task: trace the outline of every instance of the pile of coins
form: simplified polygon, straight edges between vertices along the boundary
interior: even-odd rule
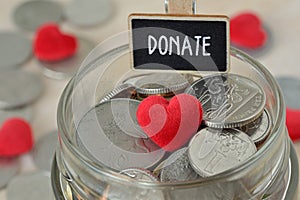
[[[255,154],[267,138],[272,128],[272,121],[266,106],[266,95],[260,86],[248,78],[233,74],[216,74],[199,78],[188,74],[162,74],[144,75],[142,77],[127,80],[103,97],[99,104],[86,113],[79,123],[77,129],[77,139],[79,147],[92,158],[111,169],[138,181],[165,182],[191,181],[217,175],[240,165]],[[182,148],[173,152],[167,152],[160,148],[142,131],[137,122],[136,111],[141,101],[148,96],[155,95],[163,96],[168,99],[179,93],[186,93],[194,96],[201,102],[203,109],[203,122],[198,131]]]

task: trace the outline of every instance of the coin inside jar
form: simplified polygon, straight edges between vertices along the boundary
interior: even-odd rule
[[[141,100],[151,95],[159,95],[165,97],[171,97],[179,93],[181,93],[193,82],[193,78],[194,77],[189,74],[167,73],[155,73],[157,74],[153,74],[146,76],[142,77],[135,82],[134,85],[137,89],[137,96],[139,100]]]
[[[213,128],[230,128],[243,126],[257,119],[263,112],[266,102],[266,95],[259,85],[247,78],[239,75],[231,74],[217,74],[200,79],[191,85],[193,86],[186,89],[185,93],[195,96],[202,104],[204,113],[203,114],[203,120],[206,125]]]
[[[157,182],[158,180],[152,172],[148,170],[139,168],[128,168],[130,169],[125,169],[119,173],[127,176],[138,181],[144,181],[153,182]]]
[[[80,121],[77,128],[77,136],[78,144],[82,150],[90,156],[106,166],[112,169],[119,171],[132,167],[144,168],[146,169],[154,165],[161,160],[165,153],[165,152],[150,140],[137,123],[136,112],[138,106],[140,102],[136,100],[128,99],[112,99],[96,106],[86,113],[84,117]]]
[[[163,182],[169,181],[173,182],[178,181],[186,181],[195,180],[201,177],[198,176],[198,175],[191,166],[189,161],[188,154],[188,149],[186,148],[182,148],[171,154],[167,160],[164,163],[161,170],[160,175],[160,180]]]
[[[257,151],[256,147],[254,143],[250,137],[245,133],[237,129],[219,129],[205,128],[200,131],[194,136],[190,142],[189,147],[188,155],[190,159],[190,162],[195,171],[201,176],[204,177],[212,176],[223,172],[237,166],[250,157]]]
[[[111,99],[118,98],[126,98],[135,99],[136,97],[136,88],[130,84],[126,83],[121,85],[120,85],[108,93],[101,99],[100,103],[102,103]]]
[[[271,118],[269,113],[265,108],[264,111],[261,117],[260,117],[256,120],[246,125],[239,128],[237,128],[241,130],[249,135],[256,145],[259,145],[265,141],[269,134],[270,133],[272,124],[271,123]]]

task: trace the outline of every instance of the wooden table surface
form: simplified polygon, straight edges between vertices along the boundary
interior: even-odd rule
[[[272,37],[272,41],[269,45],[267,52],[256,58],[262,63],[276,76],[283,75],[287,75],[300,77],[299,55],[300,49],[300,27],[299,23],[300,19],[300,14],[299,10],[300,4],[300,0],[256,0],[248,1],[228,0],[226,1],[214,0],[208,1],[198,1],[197,12],[204,14],[225,14],[231,16],[242,11],[248,10],[257,12],[262,18]],[[114,6],[114,13],[108,21],[96,27],[86,28],[79,28],[66,21],[61,24],[64,31],[83,36],[97,43],[97,44],[109,37],[122,31],[127,30],[127,17],[131,12],[164,13],[164,4],[163,0],[111,0]],[[42,73],[36,61],[32,59],[22,67],[33,72],[42,77],[45,84],[45,89],[41,98],[33,105],[34,113],[32,124],[36,140],[56,127],[56,109],[59,97],[68,80],[57,81],[46,78]],[[0,0],[0,31],[20,31],[15,25],[11,17],[14,7],[25,0]],[[34,169],[30,156],[25,155],[21,158],[22,162],[22,172]],[[0,192],[0,200],[5,200],[5,189]],[[300,156],[300,143],[295,143],[295,148]],[[64,0],[56,0],[64,5],[70,1]],[[26,32],[22,32],[32,38],[33,34]]]

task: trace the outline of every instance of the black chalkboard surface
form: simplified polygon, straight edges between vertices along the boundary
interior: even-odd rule
[[[229,19],[225,16],[201,16],[159,15],[133,14],[129,16],[129,24],[131,32],[130,37],[130,42],[132,53],[132,65],[134,69],[155,70],[169,70],[192,71],[217,71],[224,72],[228,71],[229,65]]]

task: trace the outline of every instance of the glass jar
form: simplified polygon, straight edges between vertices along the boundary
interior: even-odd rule
[[[231,49],[231,67],[229,73],[238,74],[252,79],[262,87],[267,97],[266,106],[271,116],[273,124],[270,136],[254,155],[242,164],[223,173],[201,180],[170,183],[159,183],[139,182],[123,176],[105,167],[91,159],[77,143],[76,136],[76,125],[85,113],[100,102],[104,95],[116,86],[129,78],[147,75],[149,72],[132,70],[130,66],[130,53],[127,33],[123,33],[106,41],[93,50],[83,63],[77,74],[66,87],[61,97],[58,108],[59,145],[57,149],[52,168],[52,184],[56,199],[74,200],[79,199],[115,200],[120,199],[125,200],[176,199],[209,199],[292,199],[296,198],[298,179],[298,162],[285,125],[285,105],[278,85],[270,73],[265,67],[255,60],[237,49]],[[196,78],[200,75],[196,72],[191,74]]]

